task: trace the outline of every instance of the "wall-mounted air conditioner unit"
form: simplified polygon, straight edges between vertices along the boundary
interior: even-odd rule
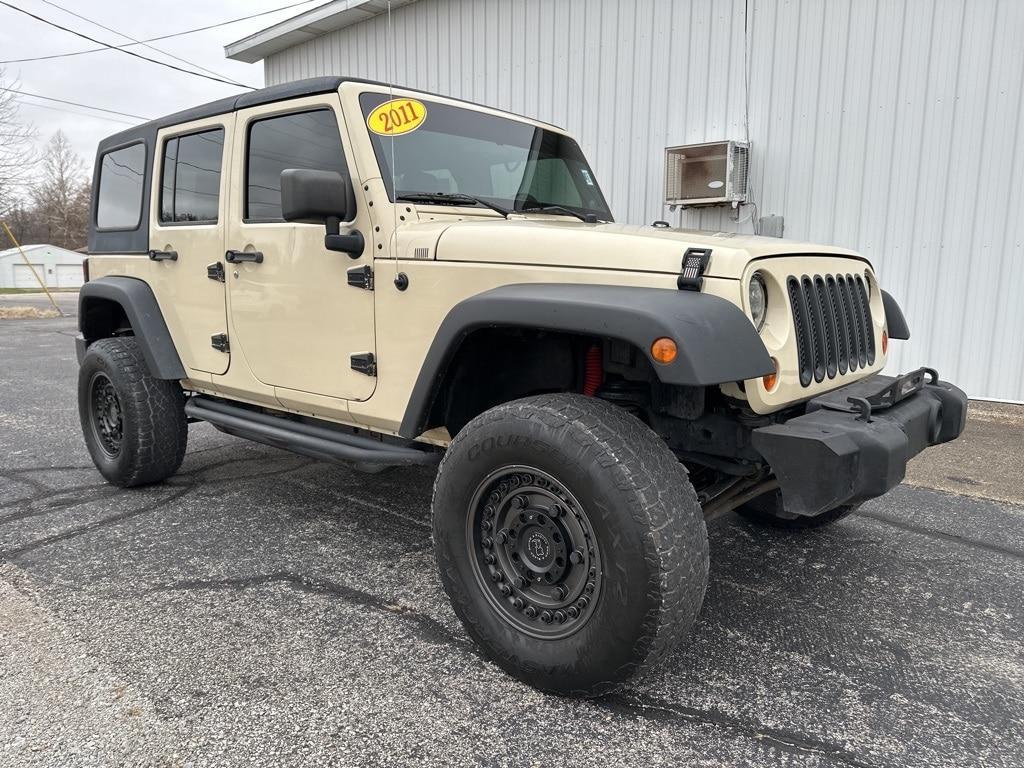
[[[749,144],[735,141],[721,141],[670,147],[666,148],[665,191],[665,204],[675,206],[698,206],[742,203],[746,201],[749,164]]]

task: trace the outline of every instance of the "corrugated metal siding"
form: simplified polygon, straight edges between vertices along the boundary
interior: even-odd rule
[[[929,363],[975,396],[1024,401],[1024,96],[1024,2],[1009,0],[749,0],[692,0],[422,0],[392,13],[396,82],[527,114],[567,127],[579,137],[620,220],[642,223],[662,218],[663,148],[668,145],[745,136],[752,142],[752,195],[760,214],[783,214],[787,237],[851,246],[872,258],[884,284],[902,303],[912,328],[912,341],[895,343],[891,370]],[[267,84],[331,73],[386,79],[389,44],[385,15],[273,55],[266,62]],[[753,208],[744,207],[737,223],[728,209],[683,212],[683,226],[730,231],[752,229]]]

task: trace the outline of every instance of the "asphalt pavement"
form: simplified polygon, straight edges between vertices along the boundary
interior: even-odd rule
[[[973,497],[906,484],[838,525],[813,533],[790,534],[754,528],[732,515],[710,525],[711,574],[703,615],[690,640],[653,676],[608,699],[580,702],[543,695],[517,682],[483,659],[454,617],[435,575],[428,528],[432,473],[420,470],[367,475],[224,436],[203,423],[191,426],[189,451],[180,473],[164,485],[124,491],[105,484],[92,467],[81,439],[75,397],[74,320],[0,320],[0,766],[507,765],[698,766],[1022,766],[1024,760],[1024,525],[1019,457],[998,484],[1000,500],[985,498],[984,467],[964,472],[919,470],[916,482],[968,480]],[[1024,449],[1019,429],[1003,437]]]

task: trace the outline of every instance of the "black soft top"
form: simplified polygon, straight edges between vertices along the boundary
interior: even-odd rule
[[[343,82],[359,82],[371,85],[385,85],[376,81],[336,76],[324,76],[276,85],[224,98],[149,121],[103,139],[98,145],[93,181],[93,197],[89,228],[88,249],[90,253],[146,253],[149,248],[149,217],[151,178],[157,134],[160,129],[232,112],[240,109],[299,97],[336,91]],[[102,156],[109,151],[139,142],[145,146],[146,157],[144,169],[142,211],[137,229],[97,231],[95,225]]]

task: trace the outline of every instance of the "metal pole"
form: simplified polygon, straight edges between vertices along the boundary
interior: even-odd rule
[[[56,302],[42,279],[36,271],[19,243],[5,221],[0,221],[0,226],[2,226],[11,241],[18,250],[26,264],[32,272],[53,306],[60,316],[64,317],[64,314]]]

